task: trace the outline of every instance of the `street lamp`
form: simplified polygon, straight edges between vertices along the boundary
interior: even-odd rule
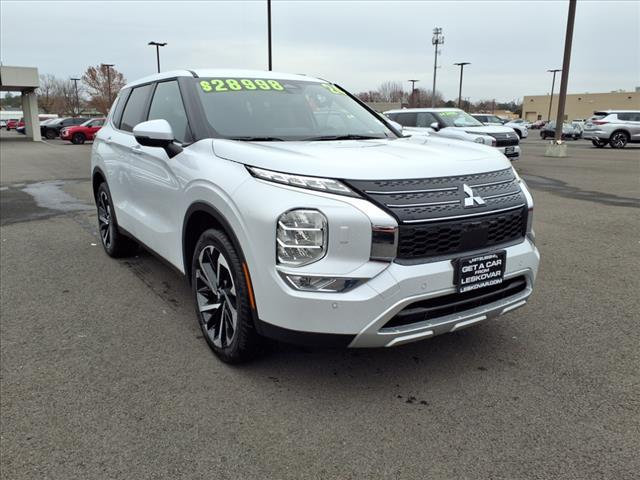
[[[435,46],[434,63],[433,87],[432,91],[431,108],[435,107],[436,78],[437,66],[437,59],[439,52],[439,45],[444,44],[444,37],[442,34],[442,28],[436,26],[433,30],[432,44]]]
[[[154,46],[156,47],[157,61],[157,72],[160,73],[160,62],[159,51],[159,47],[163,47],[167,45],[167,43],[161,43],[152,41],[147,44],[150,46]]]
[[[267,6],[268,40],[268,70],[271,71],[272,69],[272,39],[271,16],[271,0],[267,0]]]
[[[410,82],[411,82],[412,86],[411,89],[410,106],[416,106],[414,105],[415,99],[415,83],[420,81],[416,79],[411,79],[407,81]]]
[[[81,79],[79,78],[70,78],[70,80],[74,82],[75,88],[76,109],[77,116],[78,115],[80,114],[79,98],[78,91],[78,86],[77,82]]]
[[[108,64],[102,63],[101,65],[102,67],[106,67],[107,72],[108,88],[108,97],[109,103],[108,107],[109,109],[112,103],[112,99],[111,82],[110,69],[116,65],[112,64]]]
[[[458,108],[461,108],[461,102],[462,98],[461,96],[462,88],[463,74],[463,70],[465,65],[469,65],[472,63],[468,62],[460,62],[458,63],[454,63],[454,65],[459,66],[460,66],[460,74],[459,89]]]
[[[551,90],[549,107],[548,116],[548,123],[550,120],[552,106],[553,94],[555,83],[556,73],[563,71],[560,69],[551,69],[546,71],[553,74],[552,86]]]

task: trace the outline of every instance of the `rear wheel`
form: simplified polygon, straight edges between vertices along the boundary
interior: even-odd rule
[[[259,351],[260,339],[254,327],[251,305],[244,268],[239,256],[229,239],[223,232],[215,229],[209,229],[202,234],[196,246],[192,261],[192,290],[195,298],[196,312],[203,335],[213,352],[223,361],[229,363],[240,363],[250,359]]]
[[[86,140],[86,138],[84,134],[80,133],[77,133],[73,135],[71,140],[73,144],[84,144]]]
[[[607,142],[602,140],[595,140],[595,139],[591,141],[593,145],[598,148],[602,148],[606,146],[607,144]]]
[[[103,182],[98,189],[96,201],[98,213],[99,233],[104,250],[110,256],[115,258],[128,256],[134,253],[137,249],[137,244],[131,239],[120,233],[113,210],[111,196],[106,182]]]
[[[610,138],[609,143],[612,148],[617,149],[624,148],[628,142],[629,138],[627,133],[623,131],[617,131],[612,134]]]

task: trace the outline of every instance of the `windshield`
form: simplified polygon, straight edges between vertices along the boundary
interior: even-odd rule
[[[212,129],[220,136],[239,140],[270,141],[363,139],[376,138],[396,138],[395,134],[388,128],[378,116],[372,114],[333,84],[306,81],[242,78],[193,79],[206,116]]]
[[[468,127],[485,126],[481,122],[474,118],[470,115],[463,111],[454,110],[450,111],[433,112],[446,127]]]

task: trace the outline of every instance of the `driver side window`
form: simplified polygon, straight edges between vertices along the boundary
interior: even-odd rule
[[[176,81],[163,82],[158,83],[152,100],[148,116],[148,120],[163,119],[167,121],[171,126],[176,140],[181,143],[187,143],[191,141],[192,137],[183,103],[180,93],[179,87]]]

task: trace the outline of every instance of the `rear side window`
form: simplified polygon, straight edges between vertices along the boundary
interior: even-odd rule
[[[617,116],[618,119],[624,121],[640,121],[640,112],[629,112],[627,113],[618,113]]]
[[[403,126],[408,127],[416,127],[417,123],[417,114],[414,112],[405,112],[401,113],[398,113],[395,119],[395,121]]]
[[[182,143],[187,143],[192,140],[192,136],[189,127],[186,114],[180,93],[179,87],[176,81],[158,82],[149,111],[148,120],[163,119],[167,121],[171,126],[176,140]]]
[[[120,125],[120,129],[131,132],[135,126],[145,120],[147,103],[150,93],[154,85],[150,84],[139,87],[133,89],[125,106]]]
[[[112,122],[116,128],[120,128],[120,124],[124,107],[126,103],[131,90],[127,89],[122,91],[117,100],[115,106],[112,117]]]

